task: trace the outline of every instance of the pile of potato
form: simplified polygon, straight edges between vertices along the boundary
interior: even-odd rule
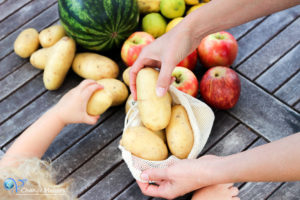
[[[39,34],[36,29],[30,28],[26,29],[20,33],[14,43],[14,50],[16,54],[23,58],[27,58],[30,57],[30,63],[36,68],[44,70],[44,74],[43,79],[45,87],[49,90],[56,90],[61,86],[71,65],[75,73],[84,78],[89,79],[98,80],[106,78],[117,78],[119,71],[119,66],[112,60],[104,56],[94,53],[76,53],[76,42],[71,38],[67,37],[63,28],[61,25],[54,25],[43,30]],[[38,50],[40,44],[42,48]]]
[[[66,36],[63,27],[60,25],[55,25],[43,30],[39,33],[34,28],[29,28],[21,32],[15,41],[14,46],[14,50],[16,54],[23,58],[27,58],[30,57],[30,63],[35,67],[44,71],[43,80],[45,87],[49,90],[56,90],[61,86],[71,66],[74,72],[83,78],[95,80],[105,88],[94,93],[90,99],[87,106],[87,112],[91,115],[99,115],[106,111],[111,106],[116,106],[121,104],[128,98],[128,91],[126,85],[122,82],[116,79],[119,73],[119,66],[114,61],[107,57],[94,53],[76,53],[76,42],[71,38]],[[38,49],[41,44],[42,48]]]
[[[157,97],[155,90],[159,72],[151,68],[144,68],[138,73],[136,85],[137,87],[137,97],[138,107],[142,123],[141,126],[127,128],[123,134],[120,144],[134,155],[144,159],[154,161],[164,160],[169,156],[168,148],[172,154],[181,159],[187,158],[194,144],[194,137],[192,127],[191,127],[187,113],[185,109],[182,105],[176,105],[172,106],[172,99],[169,93],[162,97]],[[134,101],[130,95],[126,104],[126,113],[134,103]],[[128,71],[124,71],[123,75],[125,82],[128,75]]]

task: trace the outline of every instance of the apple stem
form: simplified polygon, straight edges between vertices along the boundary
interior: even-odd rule
[[[178,85],[180,83],[181,75],[177,75],[179,76],[175,76],[175,81]]]
[[[219,39],[223,40],[224,38],[224,36],[219,33],[217,33],[216,36],[217,39]]]

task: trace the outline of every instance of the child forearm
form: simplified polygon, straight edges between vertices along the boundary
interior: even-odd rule
[[[290,181],[300,181],[300,132],[293,135],[274,142],[251,149],[240,153],[224,157],[220,159],[214,169],[216,182],[220,183],[233,182],[253,182],[262,181],[266,182],[271,181],[275,182]]]
[[[10,159],[16,157],[36,157],[41,158],[51,143],[63,128],[65,125],[62,120],[58,116],[56,111],[56,107],[53,107],[44,114],[35,122],[20,135],[13,144],[8,150],[2,160],[4,164],[6,159]]]

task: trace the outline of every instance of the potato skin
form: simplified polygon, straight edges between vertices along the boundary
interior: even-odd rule
[[[121,81],[116,79],[108,78],[106,79],[102,79],[97,81],[99,84],[103,86],[106,91],[111,93],[112,99],[112,106],[116,106],[121,104],[127,99],[128,95],[128,90],[125,84]]]
[[[192,128],[189,121],[187,113],[184,107],[180,105],[176,105],[172,107],[172,113],[170,122],[166,129],[166,134],[168,146],[172,154],[181,159],[183,159],[187,158],[193,146],[194,142],[194,137]]]
[[[118,76],[119,72],[119,68],[116,62],[115,62],[109,58],[95,53],[77,53],[75,57],[72,66],[73,71],[80,76],[87,79],[98,80],[100,80],[104,78],[115,78]]]
[[[87,105],[87,113],[90,115],[96,116],[101,114],[103,113],[111,106],[113,97],[112,99],[111,93],[107,92],[106,90],[102,89],[103,90],[96,91],[90,98]]]
[[[129,151],[134,155],[140,158],[153,161],[165,160],[168,156],[168,152],[166,144],[165,144],[161,138],[148,129],[144,127],[129,127],[123,134],[122,139],[120,143],[123,147]]]
[[[62,39],[55,44],[52,48],[51,54],[48,58],[48,59],[47,63],[45,67],[43,79],[45,87],[49,90],[54,90],[59,88],[63,82],[66,75],[68,71],[71,66],[75,53],[76,47],[75,41],[72,39],[68,37],[63,37]]]
[[[128,87],[130,84],[130,71],[131,67],[129,67],[125,70],[124,71],[122,75],[123,80]]]
[[[162,130],[162,129],[166,128],[169,123],[171,115],[171,104],[170,97],[169,93],[168,93],[162,97],[158,97],[156,94],[156,85],[159,73],[159,72],[151,68],[144,68],[140,70],[137,76],[137,96],[138,106],[140,113],[141,119],[144,125],[148,128],[154,131]]]
[[[41,31],[39,35],[39,39],[42,47],[45,48],[52,46],[57,42],[63,37],[66,35],[64,30],[63,26],[59,25],[53,25]]]
[[[29,28],[24,30],[19,34],[14,43],[14,50],[16,54],[23,58],[25,58],[29,57],[32,53],[38,49],[39,45],[39,36],[38,31],[32,28]]]
[[[30,58],[30,62],[32,65],[33,66],[39,69],[44,69],[48,60],[48,58],[51,54],[51,48],[43,48],[41,49],[40,49],[36,51],[32,54],[31,54]]]

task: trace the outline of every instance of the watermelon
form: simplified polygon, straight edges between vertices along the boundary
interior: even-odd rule
[[[60,20],[67,34],[75,40],[80,45],[87,49],[99,51],[106,51],[121,46],[124,40],[128,38],[136,29],[138,25],[139,13],[138,5],[136,0],[59,0],[58,4]]]

